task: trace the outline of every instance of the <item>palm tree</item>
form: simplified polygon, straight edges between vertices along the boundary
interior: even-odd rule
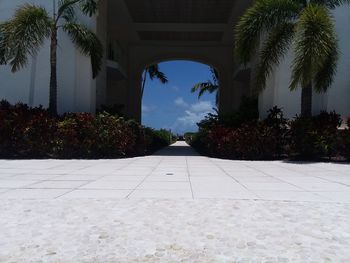
[[[49,15],[48,11],[42,7],[31,4],[25,4],[17,9],[12,19],[6,22],[0,24],[0,64],[10,64],[12,72],[16,72],[26,65],[28,61],[28,56],[34,56],[36,55],[46,39],[50,39],[50,64],[51,68],[50,81],[50,87],[49,110],[50,114],[57,115],[57,61],[58,31],[62,30],[68,34],[72,41],[82,54],[89,56],[91,59],[93,78],[96,77],[101,68],[101,63],[103,55],[103,47],[97,36],[85,26],[77,22],[76,17],[76,12],[78,7],[85,15],[92,16],[97,10],[97,0],[60,0],[58,4],[58,8],[56,13],[56,7],[55,0],[53,0],[54,6],[54,10],[53,15]]]
[[[210,66],[211,77],[212,75],[212,80],[208,80],[207,82],[203,82],[199,83],[196,84],[192,87],[191,92],[194,93],[198,92],[198,99],[200,98],[207,92],[211,94],[215,92],[216,92],[216,104],[218,104],[218,100],[219,80],[219,76],[218,72],[215,68],[211,67]]]
[[[168,82],[168,80],[166,76],[163,72],[160,71],[160,68],[158,64],[153,64],[146,67],[143,74],[142,86],[141,93],[141,98],[143,97],[147,76],[148,75],[151,80],[156,79],[157,79],[163,84],[169,83]]]
[[[250,61],[257,51],[259,51],[257,70],[256,83],[257,87],[261,90],[265,88],[267,79],[270,75],[274,68],[286,54],[292,45],[294,53],[294,58],[292,64],[292,74],[289,89],[294,90],[301,86],[302,88],[301,111],[301,116],[308,117],[312,115],[312,93],[313,89],[317,92],[325,92],[331,85],[335,76],[339,52],[335,27],[331,11],[342,4],[349,4],[350,0],[257,0],[255,4],[250,8],[246,12],[241,18],[235,30],[236,40],[235,47],[235,51],[240,63],[246,64]]]

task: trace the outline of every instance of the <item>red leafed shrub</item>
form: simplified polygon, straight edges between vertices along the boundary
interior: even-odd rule
[[[103,157],[120,156],[125,156],[132,151],[135,146],[136,137],[135,138],[131,129],[123,118],[119,118],[106,113],[103,113],[96,116],[94,120],[94,124],[96,129],[97,136],[94,142],[94,147],[93,151],[99,155]]]
[[[86,113],[76,113],[74,114],[67,114],[59,121],[57,125],[58,127],[56,135],[56,141],[55,152],[58,156],[63,158],[84,157],[88,157],[92,155],[92,148],[93,142],[96,137],[96,131],[93,124],[94,116],[90,114]]]
[[[169,133],[148,129],[133,121],[127,121],[120,117],[103,112],[95,116],[88,113],[72,113],[59,117],[53,118],[42,107],[36,108],[30,108],[24,104],[20,104],[12,105],[5,101],[0,101],[0,156],[3,158],[42,158],[46,157],[61,158],[115,158],[127,156],[143,155],[144,154],[168,145],[171,141],[163,139],[171,137]]]
[[[201,130],[197,134],[192,136],[190,143],[199,151],[206,154],[217,157],[233,159],[245,159],[254,160],[275,159],[281,156],[285,150],[285,146],[287,127],[287,120],[283,117],[283,113],[281,109],[275,107],[270,110],[267,118],[263,121],[253,120],[238,125],[223,125],[211,118],[207,118],[205,121],[206,124],[210,121],[210,125],[205,125],[204,126],[202,121],[199,126]]]
[[[87,113],[67,114],[58,124],[57,138],[56,143],[56,153],[63,158],[70,158],[74,157],[83,158],[93,158],[97,157],[101,158],[126,156],[128,153],[132,152],[135,145],[136,140],[132,132],[132,130],[124,119],[105,113],[101,113],[96,116]]]
[[[234,144],[236,141],[237,134],[234,129],[226,128],[221,126],[217,126],[209,130],[206,136],[203,140],[205,147],[210,155],[219,157],[228,158],[234,158],[235,156],[235,152],[233,151],[234,147]]]
[[[29,108],[27,105],[19,103],[15,105],[11,105],[5,101],[0,101],[0,155],[6,157],[44,157],[50,153],[53,145],[56,128],[56,123],[54,119],[49,116],[48,112],[41,107],[35,108]]]
[[[339,154],[340,155],[349,160],[350,160],[350,117],[348,117],[346,121],[347,125],[347,128],[344,129],[339,131],[339,137],[337,147]]]
[[[281,109],[275,107],[270,110],[267,119],[260,121],[249,121],[238,126],[230,125],[225,125],[212,118],[208,118],[199,125],[199,133],[191,135],[190,144],[202,153],[217,157],[235,159],[248,159],[252,160],[273,159],[284,157],[308,159],[331,158],[341,159],[344,157],[350,159],[350,128],[343,130],[339,129],[342,123],[340,115],[334,112],[323,112],[316,116],[309,118],[302,118],[298,117],[291,121],[284,118]]]
[[[207,135],[206,139],[203,140],[207,151],[210,155],[223,158],[256,160],[273,159],[278,156],[279,149],[278,140],[276,138],[277,134],[275,133],[274,129],[261,122],[253,122],[244,124],[239,128],[227,128],[218,126],[210,130]]]
[[[337,148],[339,155],[340,155],[349,160],[350,160],[350,129],[348,128],[349,129],[340,130],[339,132],[339,136],[338,141]]]
[[[51,118],[47,112],[43,111],[33,115],[29,120],[23,134],[23,140],[24,142],[22,151],[23,151],[22,155],[28,157],[45,157],[52,154],[52,151],[55,139],[55,136],[57,128],[57,123],[55,119]]]

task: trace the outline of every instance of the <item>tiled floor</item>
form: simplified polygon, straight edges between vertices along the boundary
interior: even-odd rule
[[[180,142],[152,156],[117,160],[0,160],[0,263],[13,263],[42,262],[89,263],[102,262],[106,263],[167,262],[208,263],[219,262],[272,262],[276,263],[291,262],[350,262],[349,246],[350,242],[350,165],[325,163],[259,162],[221,160],[198,156],[190,147]]]
[[[179,142],[174,145],[163,150],[152,156],[117,160],[0,160],[0,199],[4,199],[91,198],[125,198],[204,199],[209,198],[268,200],[301,201],[334,202],[350,203],[350,164],[314,163],[298,163],[278,161],[263,162],[237,161],[215,159],[200,156],[183,142]]]

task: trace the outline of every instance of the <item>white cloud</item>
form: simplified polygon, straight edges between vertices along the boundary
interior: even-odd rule
[[[150,106],[143,104],[142,107],[142,114],[146,114],[154,111],[155,109],[156,111],[156,107],[154,106]]]
[[[202,101],[191,105],[187,105],[188,109],[184,111],[183,115],[177,118],[175,122],[172,127],[172,130],[177,133],[183,133],[189,131],[195,131],[198,129],[197,124],[199,122],[209,113],[213,113],[213,104],[209,101]]]
[[[208,112],[212,111],[213,106],[211,102],[209,101],[201,101],[197,103],[191,105],[191,109],[192,111],[201,113],[202,112]]]
[[[176,106],[184,108],[190,107],[189,106],[184,100],[182,97],[178,97],[174,102]]]
[[[177,121],[183,125],[184,126],[190,126],[194,125],[204,118],[204,117],[206,114],[206,112],[203,112],[199,113],[193,112],[189,110],[186,110],[185,113],[185,115],[178,118]]]

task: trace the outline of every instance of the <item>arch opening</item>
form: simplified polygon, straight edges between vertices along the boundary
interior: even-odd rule
[[[214,113],[218,107],[217,102],[217,94],[219,90],[219,71],[211,65],[197,60],[171,59],[159,59],[145,64],[144,69],[140,71],[142,83],[141,90],[144,83],[144,91],[141,100],[141,119],[143,125],[158,129],[164,129],[171,130],[174,134],[182,135],[186,132],[194,132],[198,130],[197,123],[203,119],[209,113]],[[199,96],[200,89],[192,89],[206,83],[207,84],[217,85],[217,88],[208,92],[204,92]],[[163,84],[159,79],[157,74],[151,75],[155,72],[148,72],[149,68],[158,64],[157,70],[167,78],[168,82]],[[217,82],[213,78],[214,72],[216,72]]]

